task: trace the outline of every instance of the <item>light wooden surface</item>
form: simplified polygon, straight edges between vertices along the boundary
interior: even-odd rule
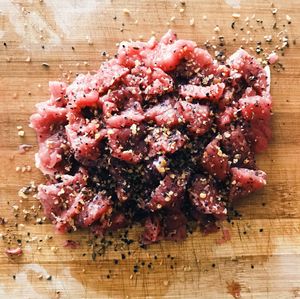
[[[270,149],[259,157],[259,166],[268,173],[268,184],[263,191],[241,202],[237,207],[243,217],[234,221],[234,225],[223,224],[230,229],[231,240],[221,245],[216,244],[222,232],[204,237],[198,231],[181,244],[165,242],[152,246],[146,251],[133,244],[130,256],[114,266],[113,258],[120,258],[120,252],[109,250],[105,256],[91,261],[91,249],[85,245],[88,236],[81,232],[70,236],[55,235],[51,224],[36,225],[33,221],[24,222],[22,210],[38,204],[32,196],[20,203],[17,191],[32,180],[37,183],[43,181],[39,171],[34,169],[30,173],[15,172],[16,166],[33,165],[33,155],[36,147],[24,155],[18,154],[18,145],[24,143],[36,145],[34,132],[27,127],[29,115],[34,111],[34,104],[48,97],[47,81],[69,75],[68,71],[75,73],[96,69],[102,59],[100,53],[105,50],[113,55],[117,41],[143,35],[147,39],[154,30],[160,37],[168,28],[166,22],[173,16],[177,17],[171,26],[181,38],[191,38],[201,45],[214,35],[213,27],[219,25],[227,43],[226,49],[229,53],[240,46],[242,37],[247,37],[247,29],[240,31],[241,25],[236,25],[235,32],[240,32],[236,42],[232,41],[234,31],[230,28],[233,12],[241,14],[240,22],[255,13],[257,18],[264,20],[265,32],[259,30],[253,35],[255,40],[246,46],[255,46],[255,42],[270,32],[274,20],[270,10],[270,1],[241,1],[240,8],[235,8],[239,1],[203,0],[187,1],[184,14],[179,14],[180,2],[170,0],[122,1],[90,0],[86,1],[66,0],[0,0],[0,204],[0,217],[8,218],[8,224],[0,227],[0,233],[6,237],[0,241],[0,298],[234,298],[228,292],[228,287],[233,281],[241,285],[241,298],[300,298],[300,172],[299,168],[300,148],[300,58],[299,45],[292,45],[281,60],[285,67],[285,72],[272,72],[272,91],[274,102],[273,130],[274,136]],[[278,23],[284,23],[286,14],[292,16],[292,23],[289,27],[290,42],[300,37],[300,1],[296,0],[274,1],[278,9]],[[24,255],[11,261],[4,253],[10,237],[14,246],[18,238],[22,240]],[[63,241],[67,239],[81,240],[82,247],[72,250],[62,247]],[[146,264],[137,275],[131,276],[137,259],[144,260]],[[23,125],[26,134],[23,139],[17,136],[17,125]],[[19,205],[19,218],[14,217],[13,205]],[[46,235],[54,236],[52,240],[40,242]],[[45,61],[51,67],[47,70],[40,65]],[[124,7],[130,10],[130,17],[123,14]],[[195,26],[191,27],[188,20],[195,17]],[[48,275],[52,275],[51,282],[44,279]],[[51,247],[59,247],[57,252],[52,252]],[[153,264],[150,270],[147,266],[149,261]],[[31,63],[25,61],[27,57],[31,57]],[[87,39],[92,41],[94,45],[89,45]],[[16,223],[24,224],[16,228]],[[168,258],[168,253],[175,259]]]

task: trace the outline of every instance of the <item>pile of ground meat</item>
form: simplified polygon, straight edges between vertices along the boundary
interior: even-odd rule
[[[38,196],[46,215],[55,225],[59,232],[68,232],[81,228],[89,228],[92,233],[101,236],[108,232],[139,222],[145,227],[140,239],[144,245],[164,239],[179,241],[187,236],[187,221],[194,220],[204,229],[211,227],[216,221],[226,219],[234,202],[266,185],[266,173],[257,169],[254,154],[265,150],[271,137],[270,123],[271,103],[268,74],[255,58],[242,49],[238,50],[223,63],[215,61],[208,52],[189,40],[179,40],[172,31],[168,31],[158,42],[154,37],[147,42],[121,42],[116,57],[103,63],[95,74],[80,74],[71,85],[61,82],[50,82],[50,100],[37,104],[37,112],[31,116],[30,121],[38,136],[39,151],[36,155],[36,166],[46,175],[47,183],[39,186]]]

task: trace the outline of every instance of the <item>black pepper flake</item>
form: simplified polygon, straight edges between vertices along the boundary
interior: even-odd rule
[[[110,275],[105,276],[108,278],[106,279],[110,279]]]
[[[259,232],[263,232],[263,228],[262,227],[259,231]]]
[[[122,252],[121,256],[122,260],[126,259],[125,253],[124,255]]]
[[[147,245],[143,244],[140,244],[139,248],[140,247],[142,249],[147,249]]]
[[[46,280],[51,281],[52,280],[52,276],[50,275],[48,276],[47,276]]]
[[[214,262],[212,265],[212,266],[214,269],[216,265],[215,264]]]
[[[16,279],[16,275],[14,275],[11,277],[15,280]]]
[[[71,48],[74,52],[75,48],[73,45]]]
[[[7,46],[6,42],[3,43],[4,47],[8,47]]]
[[[231,27],[233,29],[235,29],[235,22],[232,22]]]
[[[251,265],[251,269],[254,269],[254,265]]]
[[[114,259],[114,263],[116,266],[119,262],[119,260],[118,259]]]

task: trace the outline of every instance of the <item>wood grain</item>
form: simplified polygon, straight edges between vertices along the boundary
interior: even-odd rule
[[[6,237],[0,241],[0,298],[233,298],[227,291],[227,285],[234,281],[241,285],[241,298],[300,298],[300,172],[299,168],[300,148],[300,65],[299,44],[293,45],[291,41],[300,37],[300,4],[299,0],[273,1],[278,9],[277,24],[285,23],[286,13],[292,17],[292,24],[288,26],[291,47],[281,59],[285,72],[272,71],[272,91],[274,103],[273,129],[274,135],[270,148],[258,158],[259,166],[268,173],[268,185],[263,191],[237,204],[243,219],[235,219],[233,224],[223,223],[230,230],[231,240],[221,245],[216,244],[223,232],[203,237],[198,231],[189,237],[187,241],[179,244],[164,242],[152,246],[147,250],[140,249],[135,243],[130,247],[131,255],[122,260],[119,251],[108,250],[105,256],[92,261],[90,248],[85,244],[89,237],[84,231],[69,235],[55,235],[51,224],[36,225],[34,220],[24,221],[22,211],[38,204],[35,198],[30,197],[21,203],[17,194],[19,189],[33,180],[37,183],[44,179],[34,167],[30,173],[15,172],[17,166],[34,165],[33,159],[36,143],[34,132],[26,126],[36,103],[48,97],[48,81],[69,76],[73,78],[76,73],[96,69],[103,58],[100,53],[105,50],[112,55],[116,52],[115,44],[123,39],[138,38],[141,34],[147,39],[154,31],[159,36],[169,28],[166,24],[174,15],[176,20],[170,25],[181,38],[193,39],[201,45],[212,36],[224,35],[228,54],[240,46],[243,37],[247,38],[247,28],[240,30],[246,17],[257,14],[251,22],[255,25],[257,18],[264,20],[265,30],[251,30],[253,39],[245,48],[254,47],[270,30],[275,20],[271,13],[271,1],[241,1],[239,9],[228,5],[240,1],[202,0],[186,1],[185,13],[179,14],[180,2],[168,0],[150,1],[92,0],[86,1],[62,0],[3,0],[0,4],[0,163],[0,217],[8,218],[8,223],[0,228],[0,233]],[[17,239],[21,239],[24,251],[23,257],[11,260],[3,252],[11,239],[11,246],[15,246]],[[70,250],[62,246],[65,239],[80,240],[81,248]],[[33,144],[34,148],[24,155],[18,154],[18,146],[23,143]],[[230,27],[234,11],[242,15],[234,31]],[[133,274],[133,267],[137,261],[145,261],[138,274]],[[17,134],[17,125],[23,125],[26,137],[20,138]],[[18,218],[14,217],[13,205],[19,205]],[[217,24],[222,31],[215,35],[213,29]],[[124,7],[131,11],[129,17],[123,14]],[[195,18],[195,26],[191,27],[188,20]],[[233,32],[238,32],[237,42],[233,41]],[[140,228],[135,228],[131,233],[136,237]],[[51,66],[47,69],[41,66],[44,61]],[[46,235],[54,236],[52,240],[44,241]],[[114,265],[114,258],[120,261],[118,265]],[[46,280],[47,275],[52,275],[52,280]],[[31,63],[25,61],[27,57],[31,57]],[[50,248],[59,248],[55,252]],[[152,269],[147,267],[152,262]],[[89,45],[87,39],[94,43]]]

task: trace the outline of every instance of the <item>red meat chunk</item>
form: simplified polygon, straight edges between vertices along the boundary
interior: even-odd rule
[[[116,113],[125,109],[132,108],[136,105],[137,102],[142,102],[142,98],[140,93],[140,89],[136,87],[120,87],[119,89],[109,92],[105,95],[104,95],[99,99],[100,105],[102,108],[103,115],[107,118],[111,117],[114,113]]]
[[[154,40],[156,39],[150,39],[147,43],[139,42],[121,42],[118,52],[118,60],[120,64],[129,67],[134,67],[137,61],[138,61],[148,67],[157,67],[165,71],[170,71],[174,69],[180,63],[181,59],[193,52],[196,46],[194,42],[186,40],[177,40],[170,30],[161,40],[159,43]]]
[[[43,141],[44,140],[58,131],[61,127],[67,123],[67,109],[65,108],[53,106],[50,102],[42,102],[36,105],[37,113],[33,114],[30,118],[30,125],[37,133],[39,141]]]
[[[154,67],[154,68],[142,66],[137,66],[132,69],[131,70],[130,74],[126,75],[123,81],[127,86],[131,86],[135,87],[138,86],[144,94],[151,96],[156,96],[161,95],[165,93],[173,91],[173,79],[169,75],[159,68]]]
[[[202,69],[207,68],[213,64],[213,60],[211,56],[208,52],[207,50],[197,47],[196,47],[192,53],[191,51],[190,57],[194,62],[195,60],[196,65]]]
[[[256,121],[251,121],[249,125],[245,130],[246,131],[246,135],[248,138],[255,153],[258,153],[263,151],[266,150],[271,139],[272,135],[272,134],[269,122],[258,120]]]
[[[66,134],[71,147],[74,153],[75,159],[84,163],[84,165],[86,161],[93,161],[97,160],[100,156],[100,143],[106,135],[107,131],[106,129],[101,129],[101,123],[98,119],[86,120],[88,119],[74,117],[74,121],[69,116],[69,123],[66,127]]]
[[[42,174],[53,175],[59,173],[63,173],[69,170],[71,166],[68,162],[67,158],[70,153],[70,148],[66,138],[65,133],[59,132],[52,135],[48,138],[40,142],[39,146],[39,150],[35,157],[36,167],[40,169],[44,173]]]
[[[61,107],[65,107],[68,101],[66,94],[67,84],[63,82],[55,81],[50,81],[49,83],[50,97],[50,101],[54,106]]]
[[[162,239],[170,240],[175,241],[181,241],[187,238],[187,230],[186,226],[187,222],[187,219],[183,213],[178,210],[174,210],[166,213],[162,220],[157,214],[153,214],[146,219],[144,231],[141,236],[141,242],[146,245],[158,242]]]
[[[72,229],[76,230],[76,229],[78,225],[77,222],[75,227],[74,219],[80,214],[82,209],[85,204],[85,202],[89,200],[91,196],[92,195],[87,193],[87,190],[84,189],[78,193],[72,201],[68,208],[63,210],[60,215],[55,217],[56,225],[56,230],[59,232],[63,233],[69,231],[73,230]]]
[[[189,84],[190,85],[184,85],[180,88],[179,93],[182,97],[186,98],[197,99],[207,99],[212,101],[216,101],[219,100],[223,93],[225,87],[225,83],[219,83],[209,86],[201,86]]]
[[[112,59],[103,63],[101,66],[99,70],[100,71],[95,74],[95,83],[93,82],[92,86],[94,86],[94,88],[98,89],[99,93],[101,94],[105,92],[129,72],[129,69],[120,65],[119,64],[117,59]]]
[[[107,119],[106,122],[107,126],[113,128],[120,128],[129,127],[134,124],[138,124],[140,123],[144,120],[145,116],[143,115],[143,111],[140,104],[137,102],[135,102],[132,107],[131,107],[124,111],[119,115],[114,115]]]
[[[168,211],[164,217],[163,221],[164,233],[164,239],[174,241],[182,241],[186,239],[187,235],[187,229],[186,225],[187,223],[187,219],[183,213],[179,210],[171,210],[173,211]]]
[[[145,221],[144,230],[141,236],[141,242],[146,245],[154,243],[159,241],[164,237],[163,232],[163,230],[160,218],[158,215],[152,214],[151,216],[147,217]]]
[[[194,179],[192,184],[189,190],[189,198],[192,204],[197,210],[197,211],[205,214],[209,214],[213,215],[219,219],[224,219],[227,214],[226,202],[224,202],[222,196],[218,190],[216,185],[213,179],[206,177],[202,175],[197,175]]]
[[[262,66],[258,62],[255,58],[242,49],[240,49],[228,58],[227,63],[230,67],[233,74],[237,72],[242,77],[246,79],[247,83],[255,89],[261,95],[263,91],[267,90],[267,76],[266,72]]]
[[[230,156],[232,163],[232,165],[237,165],[242,166],[246,168],[255,168],[255,163],[254,156],[246,139],[240,128],[239,127],[235,129],[230,131],[223,132],[222,147],[223,147],[225,152]]]
[[[242,98],[239,100],[239,104],[242,114],[243,118],[246,120],[262,120],[267,121],[270,119],[271,111],[271,99],[267,97],[256,96],[252,96],[250,97]]]
[[[266,173],[260,170],[251,170],[244,168],[239,168],[233,167],[235,168],[231,168],[232,178],[231,183],[231,187],[229,197],[232,200],[240,198],[248,195],[262,188],[266,185]]]
[[[38,190],[38,197],[43,207],[44,213],[48,218],[52,220],[57,224],[57,228],[61,231],[63,231],[69,228],[69,220],[77,214],[77,210],[78,208],[76,203],[79,202],[80,198],[83,195],[80,190],[86,186],[87,174],[85,170],[81,169],[77,174],[73,176],[69,175],[65,175],[61,176],[61,182],[45,185],[39,185]],[[68,213],[67,216],[63,214]],[[66,216],[62,219],[63,215]]]
[[[180,107],[180,111],[184,120],[185,123],[187,123],[187,128],[192,132],[200,136],[206,133],[210,128],[212,124],[212,119],[210,114],[210,110],[208,106],[206,106],[198,104],[194,104],[184,101],[180,101],[179,103]]]
[[[111,215],[106,214],[104,219],[101,219],[101,221],[97,221],[93,223],[90,227],[91,233],[97,236],[102,237],[104,236],[106,232],[110,231],[114,231],[125,227],[129,224],[128,220],[124,214],[120,212],[116,212],[116,213],[109,214]]]
[[[7,248],[5,251],[5,253],[8,255],[6,256],[12,257],[21,256],[23,253],[23,251],[21,247],[17,247],[15,248]]]
[[[168,99],[161,103],[154,106],[146,111],[145,116],[148,121],[153,121],[159,126],[173,127],[178,125],[178,124],[182,122],[182,119],[178,110],[178,108],[176,104],[176,99]]]
[[[236,109],[232,107],[226,107],[224,111],[221,112],[216,115],[216,123],[220,131],[226,130],[227,127],[232,123],[233,123],[236,118]]]
[[[174,131],[171,131],[167,129],[161,128],[154,128],[146,138],[145,140],[149,147],[149,156],[152,157],[156,155],[159,155],[169,153],[174,153],[178,150],[184,146],[187,141],[188,138],[179,131],[178,130]]]
[[[159,210],[164,207],[172,207],[176,206],[181,203],[183,198],[186,187],[188,177],[188,173],[174,174],[176,173],[171,173],[166,175],[164,179],[160,182],[159,186],[152,192],[150,200],[145,206],[152,211]]]
[[[220,139],[216,138],[208,144],[205,149],[201,160],[201,164],[204,169],[211,175],[220,180],[225,180],[229,174],[229,169],[228,156],[221,150],[220,145]]]
[[[143,130],[141,126],[137,127],[132,128],[116,129],[108,129],[108,144],[110,148],[112,156],[118,159],[123,160],[129,163],[133,163],[134,164],[139,162],[142,160],[143,156],[147,151],[146,145],[143,138]]]
[[[97,193],[90,201],[84,202],[86,203],[82,206],[81,211],[78,215],[76,219],[77,226],[78,225],[82,227],[87,227],[89,226],[96,221],[100,220],[103,217],[110,214],[112,211],[112,207],[111,202],[108,197],[104,194],[102,193]]]

